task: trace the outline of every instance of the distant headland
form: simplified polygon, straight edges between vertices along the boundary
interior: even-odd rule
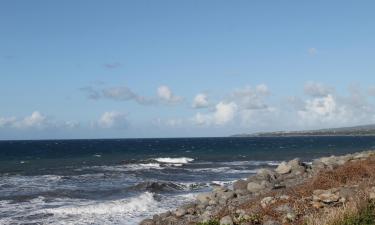
[[[249,133],[237,134],[230,136],[233,137],[272,137],[295,136],[371,136],[375,135],[375,124],[370,124],[372,125],[366,125],[347,127],[335,128],[321,129],[315,130],[293,131],[283,131],[267,132]]]

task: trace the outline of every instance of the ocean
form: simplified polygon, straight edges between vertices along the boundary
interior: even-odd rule
[[[124,139],[78,140],[12,141],[0,141],[0,224],[79,224],[103,225],[116,224],[133,225],[154,214],[173,209],[179,205],[193,200],[197,193],[208,191],[215,185],[231,185],[235,180],[253,175],[260,167],[276,167],[282,160],[289,160],[297,157],[306,162],[318,157],[343,154],[375,148],[375,137],[357,137],[353,136],[339,137],[265,137],[243,138],[185,138],[163,139]]]

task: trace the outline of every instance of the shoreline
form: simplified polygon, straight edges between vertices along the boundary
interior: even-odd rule
[[[283,162],[274,169],[259,169],[257,173],[245,179],[235,181],[232,188],[220,186],[214,188],[211,192],[198,194],[194,202],[180,206],[176,210],[154,215],[153,218],[143,220],[140,225],[187,225],[200,224],[205,225],[218,224],[241,225],[261,224],[268,225],[295,224],[326,224],[316,222],[314,218],[319,218],[323,212],[332,211],[344,208],[348,205],[356,203],[355,197],[362,193],[365,199],[375,198],[375,174],[367,174],[369,170],[375,169],[375,150],[337,156],[332,156],[315,159],[311,164],[306,164],[297,158],[287,162]]]

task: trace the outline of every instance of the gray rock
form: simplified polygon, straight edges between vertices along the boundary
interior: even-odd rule
[[[278,222],[273,220],[268,220],[264,222],[263,221],[263,225],[280,225],[282,224]]]
[[[316,201],[320,201],[329,204],[329,203],[338,202],[340,199],[340,197],[337,189],[333,188],[335,189],[323,190],[314,190],[313,193],[313,200]]]
[[[265,184],[263,183],[260,184],[255,182],[249,182],[247,185],[247,190],[252,193],[258,192],[264,189],[265,188]]]
[[[266,197],[262,199],[260,203],[263,209],[264,208],[265,208],[271,204],[275,203],[276,201],[274,197]]]
[[[187,213],[185,209],[183,208],[179,208],[174,212],[176,213],[174,213],[176,217],[181,217],[185,215]]]
[[[256,172],[258,173],[255,175],[257,179],[261,180],[265,180],[266,181],[271,182],[277,179],[277,177],[274,171],[273,171],[269,169],[260,169]]]
[[[283,214],[289,213],[294,211],[292,209],[288,204],[282,204],[284,205],[281,205],[275,208],[275,212],[276,211]]]
[[[200,193],[202,194],[198,194],[196,198],[200,203],[204,204],[208,204],[208,203],[211,199],[211,194],[209,193]]]
[[[232,218],[229,216],[224,216],[224,217],[220,219],[220,225],[232,225],[234,224]]]
[[[282,174],[286,174],[291,172],[292,167],[285,162],[282,162],[275,170],[277,173]]]
[[[155,224],[153,220],[151,219],[146,219],[142,221],[141,221],[140,225],[154,225]]]
[[[233,190],[243,190],[247,189],[247,184],[248,182],[244,180],[239,180],[233,183]]]

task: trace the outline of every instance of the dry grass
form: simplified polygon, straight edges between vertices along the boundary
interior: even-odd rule
[[[369,159],[363,160],[352,161],[332,170],[325,169],[316,174],[314,177],[299,185],[282,190],[276,190],[250,200],[239,208],[246,209],[246,211],[255,213],[261,217],[267,216],[282,222],[281,214],[272,210],[279,205],[288,204],[297,214],[297,220],[289,224],[302,224],[317,225],[341,225],[342,223],[333,222],[352,215],[358,214],[358,210],[363,208],[367,201],[366,192],[367,188],[375,185],[375,157],[370,157]],[[358,192],[351,201],[338,207],[330,207],[323,210],[312,207],[311,198],[314,190],[319,189],[329,189],[342,186],[350,186],[352,185],[357,185]],[[264,209],[259,205],[261,198],[269,196],[280,195],[285,194],[290,196],[291,199],[279,201],[270,207]],[[306,215],[308,219],[306,220]]]

